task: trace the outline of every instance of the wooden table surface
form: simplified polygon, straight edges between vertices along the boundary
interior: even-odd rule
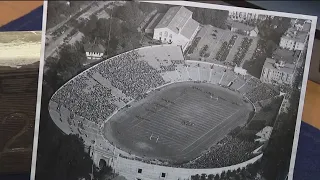
[[[0,1],[0,9],[1,15],[0,22],[0,26],[4,25],[10,22],[11,21],[23,16],[28,13],[35,9],[43,4],[43,1]]]
[[[16,69],[0,68],[0,142],[0,173],[6,173],[29,172],[31,163],[32,148],[36,106],[38,71],[38,64],[31,67]]]
[[[308,81],[306,94],[304,108],[303,112],[303,116],[302,118],[304,121],[317,128],[320,129],[320,84],[310,81]]]

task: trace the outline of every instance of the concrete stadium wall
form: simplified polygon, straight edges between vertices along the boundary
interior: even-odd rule
[[[248,165],[254,163],[260,159],[264,155],[261,154],[249,160],[239,164],[231,166],[221,168],[205,169],[194,169],[178,168],[168,167],[150,164],[145,163],[120,157],[117,157],[114,163],[114,167],[115,172],[125,177],[129,180],[135,180],[138,178],[145,180],[164,180],[162,179],[169,180],[190,180],[192,175],[201,174],[220,174],[229,170],[231,171],[244,168]],[[162,173],[167,173],[165,178],[160,177]],[[138,169],[142,169],[142,173],[138,173]]]

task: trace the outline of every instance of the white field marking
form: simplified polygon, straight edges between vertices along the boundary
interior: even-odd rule
[[[149,128],[152,128],[150,127],[157,129],[157,124],[161,126],[163,126],[167,129],[176,130],[174,131],[183,133],[185,132],[181,131],[181,129],[177,127],[174,127],[166,125],[166,123],[162,123],[158,121],[155,121],[156,124],[150,124]],[[215,113],[217,118],[219,118],[219,121],[215,123],[221,122],[220,121],[223,119],[227,117],[228,116],[224,116],[220,113],[217,112]],[[212,124],[211,123],[209,124],[204,125],[208,127],[210,127],[216,123]],[[233,108],[231,109],[229,110],[231,111],[235,111],[235,109]],[[214,102],[217,102],[218,99],[216,97]],[[206,129],[208,128],[206,128],[202,126],[202,128]],[[213,107],[218,107],[214,105]],[[174,120],[174,121],[178,122],[175,120]],[[220,109],[221,110],[224,108]],[[206,121],[201,121],[204,122]]]
[[[166,138],[166,139],[171,141],[177,144],[181,145],[185,145],[184,142],[179,141],[179,139],[175,139],[169,136],[162,134],[160,135]],[[153,135],[154,134],[150,131],[146,131],[148,135],[149,134],[151,133],[152,134],[150,137],[149,135],[149,140],[152,140],[152,138],[155,138],[161,134],[157,135]],[[143,138],[147,137],[146,136],[146,135],[142,133],[137,133],[139,134],[135,134],[133,135],[137,135]],[[138,126],[137,126],[138,128],[145,129],[144,127]],[[155,132],[155,134],[158,134],[158,132]],[[132,130],[131,133],[133,133]]]
[[[211,82],[212,74],[213,67],[212,69],[211,67],[210,74],[208,82]]]
[[[189,151],[185,153],[184,153],[180,155],[185,155],[191,152],[196,148],[200,146],[204,141],[201,142],[201,143]],[[222,128],[226,127],[228,125],[233,122],[235,121],[230,121],[232,122],[229,122],[220,129],[216,131],[219,132],[220,132]],[[213,133],[216,134],[216,133],[217,132]],[[207,137],[206,141],[208,139]],[[236,119],[235,118],[235,120],[236,120]],[[211,135],[211,137],[212,137],[212,136]]]
[[[225,71],[220,79],[218,84],[221,84],[222,79],[224,78],[225,73]]]
[[[189,145],[182,150],[183,151],[190,147],[191,146],[199,140],[205,136],[213,130],[218,126],[227,120],[239,111],[241,109],[239,109],[232,114],[226,118],[222,121],[207,132],[201,136]]]
[[[191,79],[190,76],[189,72],[188,71],[188,67],[185,67],[188,75],[189,79]]]
[[[242,86],[237,89],[237,90],[241,89],[244,85],[246,85],[249,80],[251,80],[252,76],[248,81],[245,81],[245,82]]]
[[[132,129],[133,128],[143,122],[145,122],[145,120],[143,120],[141,121],[130,128],[128,130]],[[178,97],[174,100],[175,101],[183,97],[183,95]],[[158,111],[158,112],[162,110],[164,107],[161,107]],[[172,105],[172,103],[168,103],[169,105],[165,107],[170,107],[168,106]],[[146,114],[145,112],[143,116],[147,114],[149,112],[146,112]],[[150,117],[148,116],[144,118]]]
[[[231,82],[234,82],[238,77],[237,75]]]

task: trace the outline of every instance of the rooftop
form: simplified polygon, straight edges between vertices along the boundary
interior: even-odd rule
[[[153,29],[157,26],[161,19],[164,15],[164,13],[157,13],[153,18],[146,28],[147,29]]]
[[[231,21],[231,26],[235,28],[240,29],[246,31],[250,31],[255,29],[255,27],[253,26],[246,25],[246,24],[234,21],[232,23]]]
[[[199,24],[198,22],[192,19],[189,19],[184,27],[181,32],[182,35],[187,38],[190,39],[193,34],[196,30],[198,28]]]
[[[84,50],[87,52],[93,52],[100,53],[104,53],[104,49],[102,45],[98,44],[91,44],[87,43],[82,46],[84,46]]]
[[[287,40],[292,40],[297,42],[301,42],[301,43],[305,42],[306,39],[308,35],[308,32],[300,31],[296,30],[295,28],[291,27],[291,29],[290,27],[282,38],[289,39]]]
[[[305,21],[306,20],[300,19],[298,19],[295,24],[303,25]]]
[[[285,62],[284,67],[277,68],[274,66],[276,62],[276,60],[275,59],[267,58],[264,64],[263,68],[273,69],[276,70],[287,73],[288,74],[293,74],[295,65],[294,64],[290,64],[286,63]]]
[[[295,52],[286,49],[278,48],[273,52],[272,57],[272,58],[276,60],[283,61],[286,63],[293,64],[295,60],[294,53]]]
[[[171,7],[165,14],[161,20],[155,28],[168,28],[174,32],[177,33],[179,33],[179,29],[181,30],[186,23],[189,18],[192,17],[192,12],[186,8],[182,6],[173,6],[175,7]]]
[[[309,32],[311,28],[311,23],[310,22],[306,22],[303,27],[302,31],[305,32]]]

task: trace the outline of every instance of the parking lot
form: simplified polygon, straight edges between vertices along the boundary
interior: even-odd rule
[[[233,46],[231,47],[227,56],[223,62],[232,62],[234,57],[235,56],[242,41],[245,36],[234,33],[229,30],[225,30],[211,26],[212,25],[206,25],[201,28],[199,32],[196,36],[186,55],[186,59],[193,60],[199,60],[209,62],[213,62],[213,63],[217,62],[216,56],[221,47],[224,42],[228,43],[233,35],[237,36]],[[255,51],[257,38],[250,37],[255,42],[251,44],[248,52],[249,54],[245,56],[244,61],[251,59],[252,53]]]

